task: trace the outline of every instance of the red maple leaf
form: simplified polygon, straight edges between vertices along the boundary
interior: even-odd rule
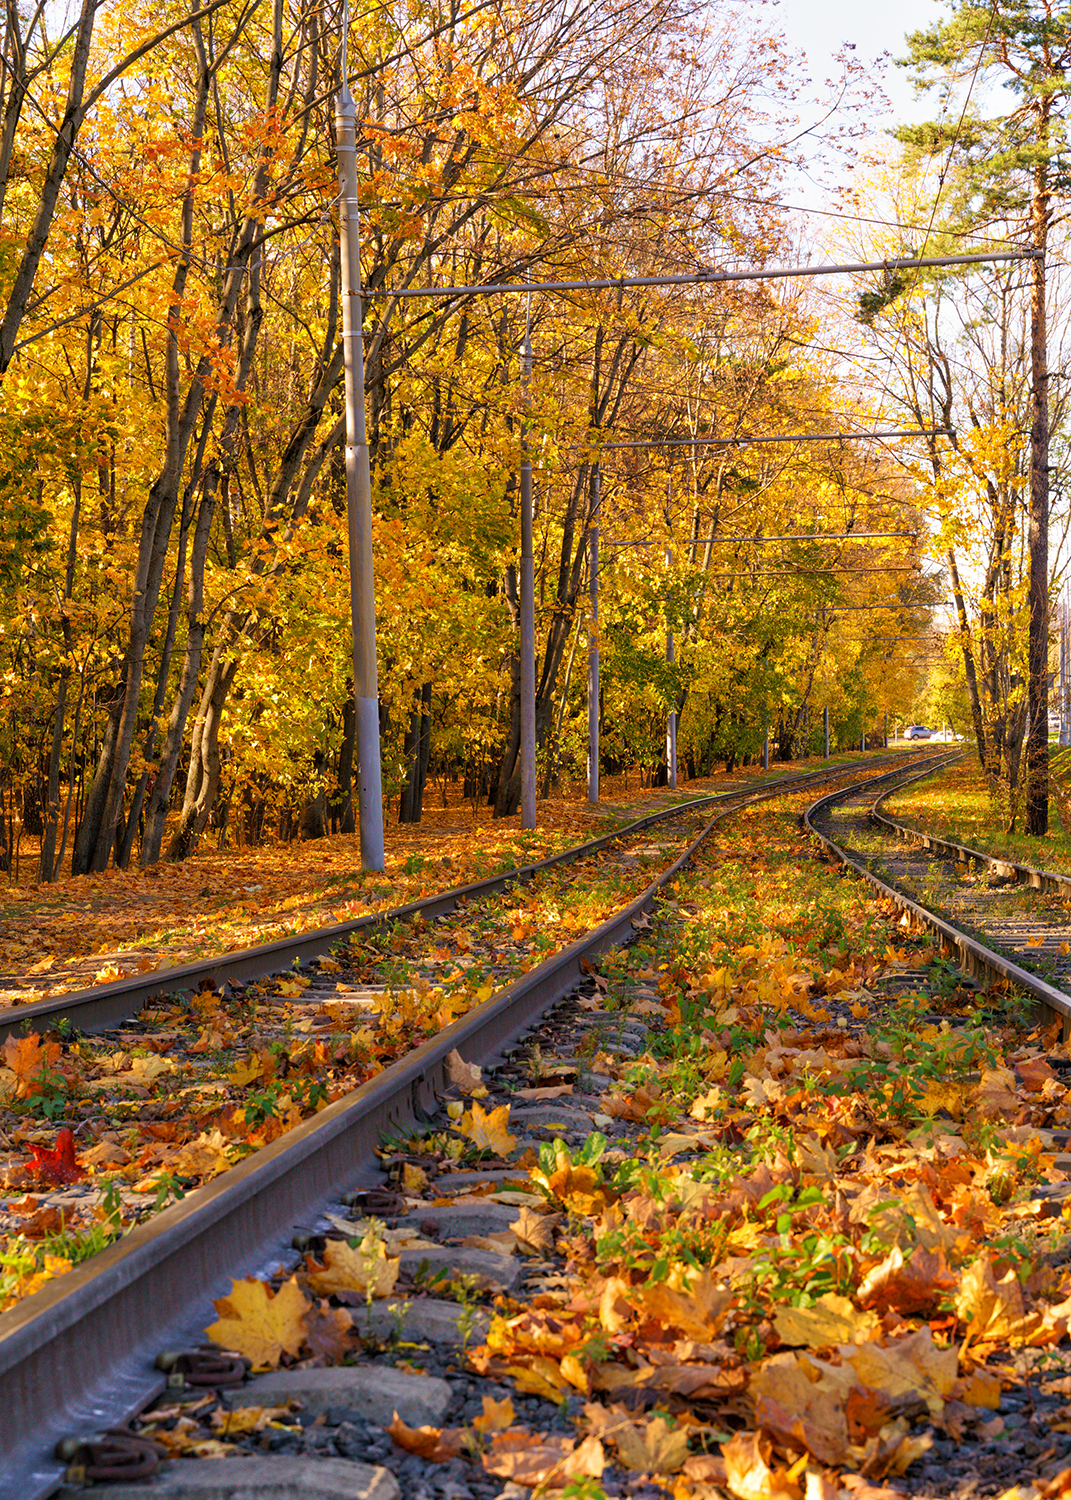
[[[77,1162],[75,1155],[74,1138],[71,1130],[65,1127],[58,1132],[54,1149],[28,1143],[29,1150],[33,1153],[34,1161],[29,1170],[45,1181],[57,1186],[80,1180],[86,1176],[85,1171]]]

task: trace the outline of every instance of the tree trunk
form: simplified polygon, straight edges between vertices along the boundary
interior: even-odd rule
[[[1048,659],[1049,637],[1048,552],[1049,490],[1048,446],[1049,442],[1045,256],[1049,215],[1049,197],[1045,164],[1038,165],[1032,207],[1033,244],[1037,253],[1031,267],[1031,344],[1032,410],[1030,463],[1028,697],[1029,720],[1025,833],[1042,837],[1048,828]],[[1047,118],[1043,118],[1042,140],[1048,139]]]
[[[195,725],[185,796],[179,824],[168,845],[167,856],[168,860],[182,860],[192,853],[210,815],[218,790],[220,774],[218,735],[224,705],[238,666],[237,655],[223,662],[222,646],[217,646]]]
[[[406,764],[406,779],[401,792],[399,806],[399,823],[419,823],[422,818],[422,805],[430,752],[431,723],[430,712],[432,684],[428,682],[423,684],[415,698],[404,740],[404,753]]]
[[[339,831],[343,833],[352,833],[356,830],[352,784],[356,734],[356,716],[352,681],[349,682],[347,697],[342,708],[342,723],[343,733],[339,756],[337,787],[333,803],[333,816],[337,818]]]

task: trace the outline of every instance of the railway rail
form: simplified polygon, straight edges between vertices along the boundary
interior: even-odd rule
[[[682,802],[639,819],[608,834],[535,862],[392,908],[196,962],[132,976],[0,1011],[0,1045],[9,1035],[45,1030],[63,1021],[88,1034],[107,1030],[130,1017],[144,1004],[161,996],[256,981],[314,961],[342,944],[384,932],[397,922],[431,921],[466,903],[474,902],[532,880],[545,871],[559,869],[668,820],[716,806],[735,804],[775,791],[788,791],[826,780],[829,776],[875,768],[889,763],[904,764],[904,752],[870,762],[869,766],[839,767],[781,777]]]
[[[533,969],[372,1080],[0,1316],[0,1453],[5,1454],[0,1500],[42,1500],[61,1483],[65,1463],[53,1456],[56,1443],[72,1433],[104,1431],[142,1409],[164,1389],[165,1378],[153,1365],[161,1349],[199,1344],[208,1297],[224,1290],[225,1276],[255,1274],[275,1265],[293,1226],[307,1223],[344,1191],[374,1185],[373,1151],[380,1137],[430,1117],[448,1083],[446,1056],[456,1048],[468,1060],[484,1063],[499,1057],[580,981],[595,957],[627,941],[634,927],[722,819],[746,806],[826,779],[859,776],[858,765],[799,775],[685,803],[580,847],[589,852],[671,817],[714,809],[703,829],[648,887],[598,927]],[[276,971],[395,920],[450,910],[460,900],[495,891],[566,860],[561,856],[407,906],[155,977],[156,990]],[[143,980],[21,1009],[11,1019],[20,1024],[70,1015],[85,1030],[128,1015],[148,996]],[[867,781],[870,789],[903,774],[902,756],[896,766]]]
[[[1070,878],[997,857],[903,826],[879,810],[886,797],[935,770],[931,765],[874,798],[866,788],[835,791],[819,799],[807,811],[802,822],[834,860],[864,878],[938,938],[959,967],[976,979],[1009,983],[1032,997],[1050,1019],[1059,1019],[1064,1040],[1071,1036],[1071,924],[1065,900],[1071,890]],[[1041,958],[1054,972],[1055,983],[1015,961],[1016,950],[1032,961]],[[927,887],[927,881],[943,885],[940,899],[918,900],[903,886]],[[992,885],[965,880],[969,870],[983,868]],[[907,855],[901,853],[904,842],[916,845]]]

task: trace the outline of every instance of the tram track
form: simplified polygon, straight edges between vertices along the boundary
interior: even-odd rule
[[[481,1064],[501,1055],[558,1000],[575,988],[595,957],[622,943],[723,816],[821,780],[860,774],[855,766],[806,774],[688,803],[644,819],[582,848],[601,847],[659,822],[721,802],[696,838],[639,895],[581,939],[559,951],[373,1079],[134,1231],[0,1317],[0,1380],[7,1398],[0,1409],[0,1441],[12,1478],[0,1481],[2,1500],[37,1500],[56,1489],[64,1465],[50,1456],[55,1442],[73,1431],[98,1430],[124,1420],[159,1394],[164,1382],[152,1363],[162,1347],[195,1345],[203,1334],[203,1305],[222,1288],[223,1269],[238,1277],[278,1261],[280,1235],[316,1216],[325,1203],[374,1181],[372,1149],[385,1130],[397,1132],[429,1116],[448,1083],[446,1058],[454,1050]],[[307,939],[323,953],[342,940],[441,904],[444,911],[475,890],[501,889],[527,872],[513,871],[396,911],[322,930]],[[295,956],[292,941],[189,969],[219,973],[264,973],[264,963]],[[902,772],[902,764],[869,780],[870,787]],[[127,986],[126,1005],[139,1004],[137,986]],[[563,862],[559,857],[528,868],[533,872]],[[118,987],[113,985],[103,1004],[113,1006]]]
[[[925,767],[874,799],[866,788],[839,790],[820,798],[804,815],[803,825],[818,839],[829,856],[862,877],[936,935],[959,967],[978,981],[1008,983],[1031,996],[1049,1019],[1059,1019],[1065,1040],[1071,1033],[1071,922],[1067,901],[1071,878],[984,853],[900,824],[879,810],[886,797],[933,771]],[[1053,981],[1016,961],[1044,962]],[[983,870],[985,881],[971,874]]]
[[[866,767],[839,767],[781,777],[759,784],[752,783],[679,803],[636,820],[612,832],[536,862],[511,869],[407,903],[265,943],[170,968],[141,973],[0,1011],[0,1046],[10,1035],[43,1030],[65,1023],[87,1033],[106,1031],[127,1019],[148,1002],[162,996],[254,982],[314,962],[341,944],[370,939],[391,929],[396,923],[430,922],[464,904],[476,902],[570,864],[675,818],[715,806],[742,803],[775,790],[790,791],[827,779],[832,774],[857,773],[904,759],[903,753],[873,761]]]

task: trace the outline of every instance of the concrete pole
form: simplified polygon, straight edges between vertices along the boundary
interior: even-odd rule
[[[762,754],[762,765],[764,770],[769,770],[769,727],[767,722],[764,726],[764,736]]]
[[[381,872],[385,866],[381,779],[370,473],[366,426],[363,353],[363,301],[361,285],[356,155],[356,111],[343,68],[342,87],[336,103],[337,160],[340,197],[341,278],[346,422],[345,466],[348,525],[358,813],[362,869]]]
[[[1068,592],[1066,584],[1061,595],[1061,706],[1061,745],[1071,744],[1071,703],[1068,703],[1068,693],[1071,693],[1071,620],[1068,608]]]
[[[536,828],[536,737],[535,714],[535,639],[532,468],[529,444],[528,419],[526,413],[522,429],[522,460],[520,473],[521,535],[520,597],[521,711],[521,826],[524,831]],[[522,364],[522,379],[527,403],[530,388],[532,357],[529,328],[526,324]]]
[[[829,709],[827,705],[823,712],[824,734],[824,756],[827,761],[830,757],[830,726]]]
[[[677,714],[674,706],[668,714],[666,742],[667,774],[667,784],[670,789],[677,790]],[[671,665],[675,660],[675,646],[673,634],[667,614],[666,637],[666,662]],[[672,567],[673,559],[672,551],[667,548],[665,555],[667,572]]]
[[[599,801],[599,670],[600,666],[598,633],[599,627],[599,524],[595,519],[590,528],[589,549],[589,601],[588,668],[587,699],[588,713],[588,801],[595,806]],[[595,464],[593,472],[594,499],[593,512],[597,516],[601,497],[601,479],[599,465]]]
[[[888,748],[888,710],[886,706],[884,713],[884,748]]]

